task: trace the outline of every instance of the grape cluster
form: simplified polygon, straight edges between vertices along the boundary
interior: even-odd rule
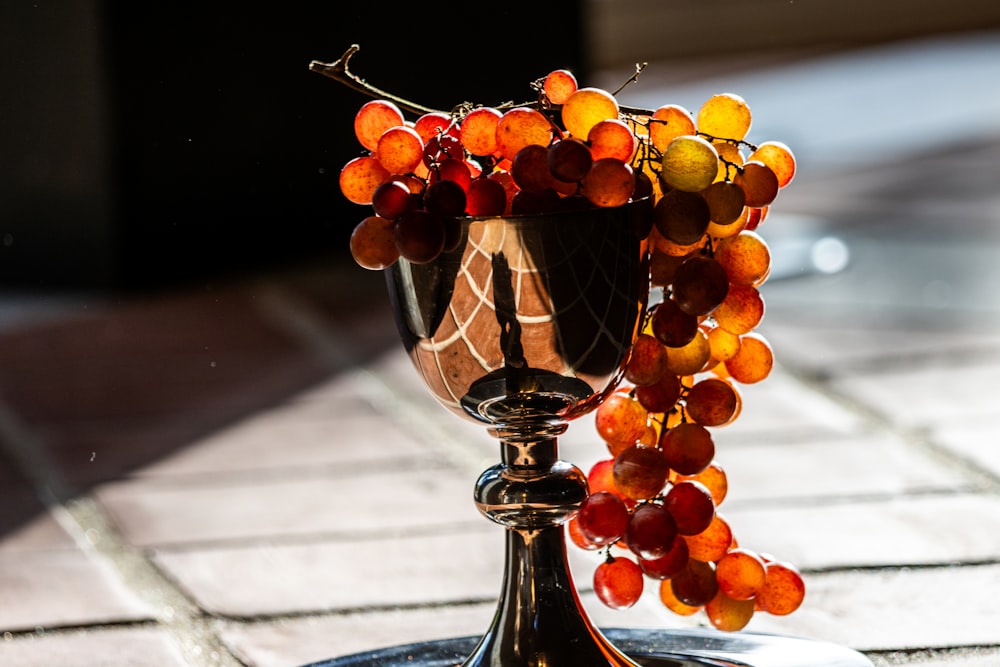
[[[462,104],[451,112],[426,112],[409,122],[395,103],[381,98],[366,102],[356,114],[354,128],[364,153],[345,164],[339,176],[340,190],[352,202],[373,207],[351,234],[351,254],[362,268],[385,269],[400,259],[423,264],[460,245],[463,216],[511,216],[618,206],[638,199],[651,199],[653,224],[646,242],[650,259],[650,282],[664,297],[650,308],[624,368],[622,384],[595,411],[596,428],[608,447],[609,457],[596,463],[589,473],[590,496],[566,526],[575,545],[605,553],[593,576],[596,595],[611,608],[635,605],[648,580],[659,581],[659,597],[670,610],[686,616],[703,609],[715,628],[742,629],[757,610],[784,616],[800,606],[806,590],[796,567],[738,545],[728,522],[717,510],[727,493],[727,475],[716,459],[712,431],[735,420],[743,404],[738,386],[763,381],[771,371],[774,357],[768,341],[755,330],[765,312],[759,289],[770,271],[770,250],[758,231],[779,191],[793,181],[796,165],[792,151],[778,140],[755,145],[745,141],[753,117],[744,99],[728,92],[710,96],[695,114],[673,103],[649,111],[621,107],[612,92],[578,85],[571,71],[555,70],[532,84],[538,98],[532,102],[491,107]]]

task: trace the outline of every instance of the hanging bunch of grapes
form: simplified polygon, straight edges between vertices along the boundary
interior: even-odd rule
[[[663,299],[651,307],[627,361],[623,384],[596,410],[596,425],[610,452],[589,473],[590,496],[567,527],[575,545],[604,554],[593,576],[598,598],[613,608],[633,606],[650,580],[659,582],[659,598],[675,613],[687,615],[703,609],[714,626],[728,631],[743,628],[757,610],[784,616],[799,607],[805,594],[802,578],[793,566],[739,546],[726,519],[717,511],[727,492],[727,475],[717,461],[711,429],[731,423],[742,408],[738,386],[766,379],[774,361],[769,343],[755,331],[765,311],[759,288],[769,274],[770,253],[758,230],[778,192],[793,180],[796,159],[786,145],[773,140],[755,146],[744,139],[752,123],[749,106],[736,94],[712,95],[695,114],[673,103],[648,111],[621,107],[614,94],[598,88],[580,88],[571,72],[557,69],[531,85],[538,97],[529,103],[493,107],[462,104],[450,113],[425,111],[408,121],[398,105],[387,99],[373,99],[357,111],[354,130],[364,152],[346,164],[338,177],[341,190],[350,201],[372,207],[351,234],[351,251],[359,266],[382,270],[402,258],[412,263],[427,263],[461,245],[461,217],[533,215],[621,205],[645,198],[653,203],[653,225],[647,241],[651,285],[662,289]]]

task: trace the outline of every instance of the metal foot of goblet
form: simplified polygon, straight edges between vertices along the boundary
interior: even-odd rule
[[[588,496],[584,473],[558,457],[557,438],[573,419],[595,408],[615,386],[647,303],[649,285],[644,240],[650,228],[651,202],[642,201],[615,208],[532,216],[463,219],[460,247],[425,265],[401,261],[386,271],[389,291],[403,342],[427,387],[439,401],[459,415],[479,421],[501,442],[501,462],[480,475],[473,498],[483,515],[506,528],[505,577],[494,620],[484,636],[394,647],[319,663],[315,667],[433,666],[494,667],[606,667],[719,665],[765,667],[866,667],[872,664],[860,654],[833,645],[781,637],[699,631],[646,632],[596,629],[581,606],[568,565],[563,525]]]

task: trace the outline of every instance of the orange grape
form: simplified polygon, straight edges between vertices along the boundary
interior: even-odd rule
[[[413,126],[420,136],[423,143],[425,144],[432,138],[442,133],[454,134],[455,128],[453,124],[453,120],[449,114],[442,112],[429,112],[418,117]]]
[[[682,475],[694,475],[705,469],[713,460],[715,453],[715,446],[710,432],[700,424],[686,422],[677,425],[665,431],[659,441],[659,447],[663,452],[671,469]]]
[[[686,192],[698,192],[705,189],[714,181],[718,171],[718,153],[713,145],[703,138],[692,135],[684,135],[673,139],[663,151],[661,163],[661,178],[669,187]]]
[[[711,624],[718,630],[729,632],[734,632],[743,629],[753,617],[755,610],[755,605],[753,600],[734,599],[720,589],[714,598],[705,605],[704,609]]]
[[[632,168],[629,164],[615,158],[603,158],[595,161],[581,182],[580,193],[596,206],[603,207],[614,207],[623,205],[629,201],[635,189],[635,178]]]
[[[654,579],[668,579],[685,567],[689,558],[688,548],[685,539],[675,536],[669,549],[664,555],[654,559],[647,559],[639,558],[638,562],[645,575]]]
[[[705,562],[715,562],[721,559],[731,548],[733,541],[733,533],[728,521],[717,513],[712,519],[708,527],[696,534],[684,537],[691,558]]]
[[[620,391],[611,394],[606,400],[599,405],[595,412],[595,426],[598,433],[609,445],[631,446],[640,439],[645,431],[647,420],[647,412],[638,402],[627,394]]]
[[[659,593],[660,599],[663,605],[672,612],[681,616],[689,616],[694,614],[701,610],[703,606],[692,606],[680,601],[673,591],[672,583],[670,579],[666,579],[660,582]]]
[[[652,144],[656,149],[663,152],[672,140],[680,136],[695,134],[695,124],[689,111],[680,105],[669,104],[660,107],[651,115],[649,123],[649,137]]]
[[[363,147],[373,152],[377,147],[379,139],[386,130],[392,127],[405,125],[403,114],[395,104],[386,100],[372,100],[361,106],[354,118],[354,129],[356,137]]]
[[[471,155],[480,156],[492,155],[498,151],[497,134],[497,127],[503,114],[496,109],[488,107],[479,107],[469,112],[462,121],[460,128],[460,139],[464,147]]]
[[[549,149],[545,146],[534,144],[530,144],[521,149],[513,158],[510,172],[515,184],[523,191],[530,192],[539,192],[553,186],[553,177],[548,166],[548,155]]]
[[[591,551],[600,549],[602,545],[599,545],[590,541],[580,528],[577,516],[573,516],[566,522],[567,534],[574,545],[581,549]]]
[[[603,491],[590,494],[579,509],[575,517],[578,523],[579,529],[590,542],[599,546],[607,545],[621,538],[626,532],[631,520],[629,511],[622,499],[613,493]]]
[[[586,138],[589,144],[594,161],[608,156],[626,162],[630,162],[635,154],[638,147],[638,141],[631,129],[625,122],[617,118],[611,118],[596,123],[589,132]]]
[[[766,575],[764,586],[757,596],[756,605],[762,610],[775,615],[788,615],[797,609],[803,601],[805,594],[805,585],[802,577],[795,566],[785,562],[773,561],[766,563],[765,570]]]
[[[596,568],[593,580],[593,586],[598,598],[607,606],[614,609],[625,609],[634,605],[641,595],[644,584],[644,579],[642,571],[636,562],[628,558],[610,557]]]
[[[572,136],[582,139],[586,139],[594,125],[604,120],[618,118],[619,112],[619,106],[615,97],[603,89],[590,87],[578,89],[569,96],[563,104],[561,111],[561,118],[563,125]]]
[[[552,137],[552,126],[548,119],[540,112],[534,109],[526,107],[516,107],[505,112],[497,124],[496,130],[497,150],[502,157],[513,160],[514,156],[527,145],[536,144],[543,146],[548,146]]]
[[[701,371],[710,359],[710,347],[705,333],[699,329],[688,343],[679,347],[667,347],[666,371],[679,376],[692,375]]]
[[[779,188],[778,179],[774,171],[764,163],[754,160],[745,163],[733,180],[744,191],[746,198],[746,206],[756,208],[766,206],[772,203],[777,196]]]
[[[715,138],[742,140],[750,129],[752,117],[749,107],[743,98],[738,95],[730,93],[721,93],[712,96],[702,105],[697,114],[696,121],[698,131]]]
[[[766,575],[764,561],[755,553],[749,550],[741,548],[735,548],[730,551],[717,562],[716,575],[720,589],[728,596],[737,600],[751,600],[764,588]]]
[[[378,270],[384,269],[395,263],[399,257],[399,252],[396,246],[395,237],[395,222],[379,216],[368,216],[356,226],[352,233],[350,240],[350,251],[357,264],[365,269]]]
[[[756,286],[762,283],[770,271],[771,259],[769,247],[763,238],[755,232],[745,230],[732,237],[720,241],[716,246],[714,254],[715,259],[722,265],[729,277],[730,282],[739,284]]]
[[[396,126],[386,130],[379,138],[374,155],[385,169],[393,174],[405,174],[414,170],[424,157],[424,145],[418,133],[415,129],[405,126]]]
[[[725,362],[725,367],[733,379],[744,384],[750,384],[762,381],[770,374],[773,366],[773,353],[770,345],[763,336],[755,333],[748,333],[741,336],[740,349],[734,357]]]
[[[576,78],[570,71],[563,69],[551,71],[546,77],[543,82],[543,92],[551,103],[557,105],[563,105],[567,100],[578,88],[578,84]]]
[[[745,334],[750,332],[759,325],[765,313],[765,304],[759,290],[752,286],[737,284],[730,284],[727,295],[721,304],[713,311],[712,315],[719,327],[733,334]],[[719,361],[729,361],[723,359]]]
[[[718,362],[724,362],[733,357],[739,349],[740,343],[739,334],[728,331],[718,325],[708,329],[707,334],[710,350],[711,357]],[[718,307],[713,314],[718,315]]]
[[[629,357],[624,370],[624,378],[633,385],[640,386],[652,385],[658,382],[666,369],[667,353],[663,345],[653,335],[646,333],[640,333],[632,344]]]
[[[727,381],[716,378],[706,378],[695,383],[688,391],[685,401],[687,415],[694,422],[703,426],[721,426],[731,422],[739,410],[740,400],[736,389]],[[695,474],[681,470],[673,468],[684,474]]]
[[[727,475],[721,465],[717,462],[713,462],[698,474],[691,476],[680,476],[677,481],[682,481],[689,479],[700,482],[708,488],[717,507],[722,504],[728,492],[728,480]],[[718,514],[715,519],[723,520]]]
[[[793,180],[796,169],[796,160],[790,148],[782,142],[774,141],[766,141],[758,146],[749,156],[750,161],[759,161],[771,168],[778,180],[779,188],[784,188]]]
[[[389,179],[391,175],[374,156],[363,156],[350,160],[342,169],[339,176],[339,185],[342,193],[351,202],[363,205],[370,205],[375,191],[381,184]]]
[[[680,380],[676,374],[664,370],[659,381],[651,385],[637,386],[633,389],[636,399],[649,413],[666,413],[673,409],[680,396],[682,388]]]

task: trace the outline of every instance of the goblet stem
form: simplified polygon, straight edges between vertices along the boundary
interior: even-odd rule
[[[475,498],[479,510],[493,521],[506,527],[505,571],[501,597],[491,626],[463,667],[527,667],[598,666],[637,667],[635,663],[611,645],[590,621],[581,605],[568,565],[563,525],[577,510],[587,495],[586,478],[578,468],[558,459],[556,438],[551,432],[564,430],[565,425],[540,428],[541,436],[497,429],[502,445],[502,462],[483,473],[477,484]]]

